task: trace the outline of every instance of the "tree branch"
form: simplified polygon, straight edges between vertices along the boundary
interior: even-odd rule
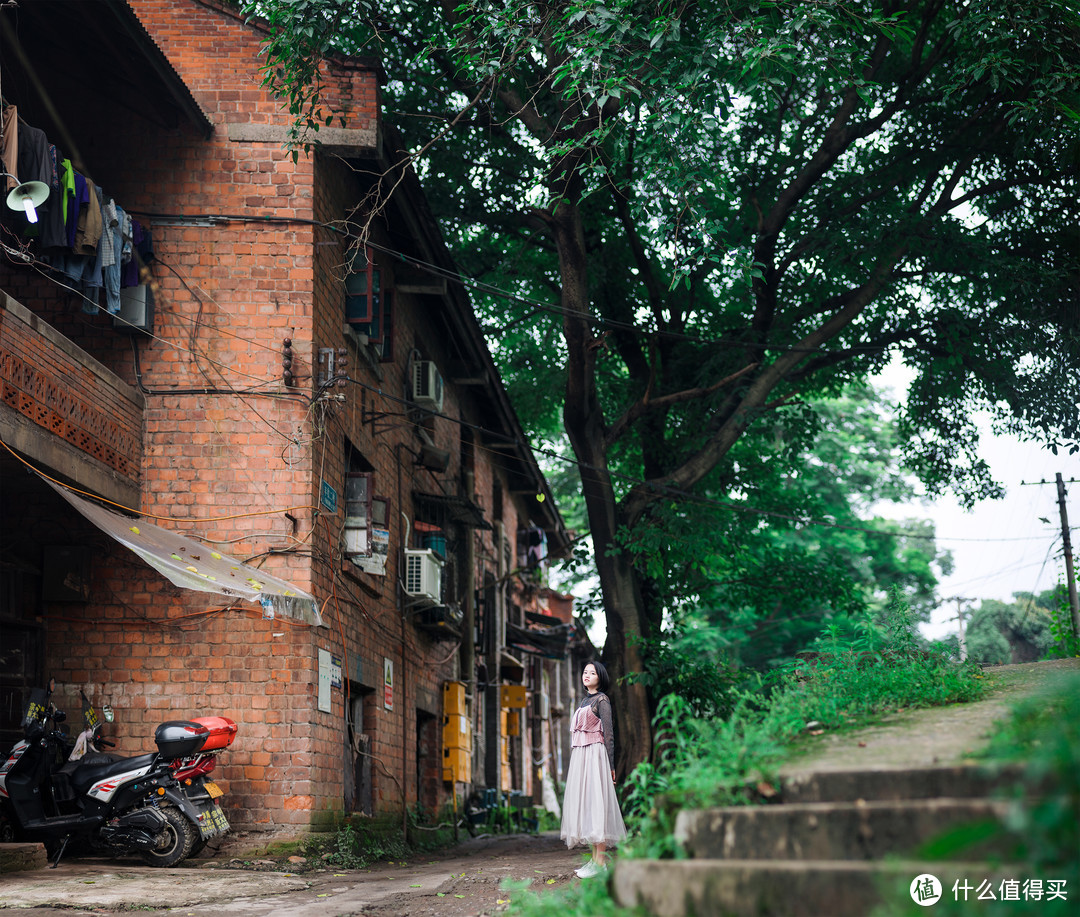
[[[648,391],[636,402],[627,409],[608,429],[605,436],[608,445],[617,440],[632,423],[651,411],[665,409],[673,405],[703,398],[710,395],[756,368],[759,364],[753,363],[709,386],[690,389],[651,399]]]

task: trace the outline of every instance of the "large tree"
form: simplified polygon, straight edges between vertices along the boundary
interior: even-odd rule
[[[560,379],[562,420],[579,469],[607,617],[605,658],[616,677],[640,667],[637,638],[658,634],[664,609],[649,566],[628,546],[676,500],[741,496],[747,473],[735,447],[770,431],[788,405],[804,397],[832,393],[898,354],[916,371],[904,421],[909,453],[931,491],[953,486],[969,499],[995,491],[978,453],[972,410],[986,407],[1001,425],[1071,448],[1078,433],[1078,113],[1080,109],[1080,23],[1071,0],[719,0],[715,2],[400,2],[382,6],[363,0],[270,0],[252,6],[272,24],[267,75],[302,121],[322,122],[315,64],[334,49],[380,54],[388,73],[386,114],[403,129],[400,157],[416,166],[463,270],[502,292],[477,291],[477,302],[493,326],[492,345],[509,374],[520,365],[547,396],[552,378]],[[638,683],[621,688],[617,704],[621,770],[650,755],[650,698]]]

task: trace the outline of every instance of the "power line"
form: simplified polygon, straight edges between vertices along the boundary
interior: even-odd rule
[[[1005,538],[980,538],[942,537],[913,532],[880,530],[864,526],[850,525],[831,521],[798,516],[703,496],[672,487],[653,485],[649,481],[607,468],[596,466],[545,448],[533,445],[517,437],[511,437],[515,444],[565,463],[605,474],[633,485],[652,487],[664,495],[686,502],[793,522],[799,525],[832,528],[881,536],[901,537],[931,541],[941,541],[989,543],[1043,540],[1037,537]],[[410,410],[447,420],[485,435],[506,439],[506,433],[490,430],[480,425],[433,410],[419,407],[406,399],[391,394],[378,387],[343,376],[346,381],[394,402],[407,406]],[[502,450],[487,449],[487,451],[505,456]],[[476,444],[478,448],[486,449],[482,444]],[[407,411],[399,416],[409,416]]]
[[[364,245],[388,255],[406,264],[443,279],[452,281],[486,294],[557,315],[578,318],[615,329],[643,335],[661,334],[665,337],[698,343],[738,348],[752,347],[767,353],[821,353],[821,347],[808,348],[793,346],[761,346],[752,341],[722,337],[706,337],[678,331],[644,328],[637,324],[605,317],[589,311],[570,309],[558,304],[534,299],[496,286],[370,240],[365,240],[347,227],[309,218],[235,214],[173,214],[139,210],[134,212],[163,224],[197,221],[201,223],[253,222],[277,224],[296,224],[317,226],[338,234],[349,240],[362,241]],[[854,345],[843,349],[849,353],[879,353],[883,348],[879,345]],[[486,334],[497,334],[503,329],[487,328]]]

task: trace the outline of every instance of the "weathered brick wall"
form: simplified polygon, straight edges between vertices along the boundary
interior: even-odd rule
[[[432,716],[441,727],[441,683],[461,677],[455,647],[418,629],[399,586],[401,549],[417,545],[412,490],[460,492],[462,428],[451,417],[483,425],[467,387],[447,389],[443,413],[429,424],[436,447],[450,452],[449,469],[436,475],[415,465],[420,438],[403,405],[413,350],[444,367],[457,355],[429,299],[401,294],[395,300],[394,360],[372,367],[345,341],[341,279],[346,248],[332,228],[361,193],[361,179],[333,155],[290,158],[276,140],[236,139],[236,125],[284,126],[285,118],[257,78],[259,32],[209,1],[131,0],[139,17],[215,126],[209,139],[187,124],[170,130],[130,118],[115,125],[116,156],[100,156],[96,179],[152,229],[158,261],[150,267],[158,307],[154,338],[138,340],[142,385],[147,388],[141,512],[165,516],[164,526],[204,537],[317,595],[328,627],[319,629],[263,618],[256,608],[174,588],[130,553],[113,546],[58,504],[50,511],[96,545],[93,602],[46,606],[50,675],[115,707],[122,752],[149,750],[154,729],[162,720],[199,714],[230,716],[241,728],[215,775],[226,790],[227,813],[236,826],[307,825],[342,807],[345,705],[352,692],[364,692],[364,730],[371,738],[375,811],[398,812],[403,801],[438,805],[448,799],[432,754]],[[390,556],[384,578],[360,572],[340,555],[347,440],[375,470],[375,493],[389,500]],[[113,333],[108,316],[82,317],[45,282],[25,283],[38,311],[130,382],[136,381],[130,341]],[[351,102],[349,129],[372,129],[377,121],[375,71],[349,65],[330,74],[331,93]],[[512,544],[520,519],[510,497],[494,512],[498,456],[476,434],[474,491],[489,517],[501,516]],[[349,347],[350,384],[312,406],[319,347]],[[347,690],[333,689],[331,712],[317,710],[319,648],[341,658]],[[476,544],[476,586],[500,565],[493,533],[468,529],[455,534]],[[284,386],[280,359],[285,337],[292,340],[297,387]],[[383,705],[383,659],[392,660],[395,678],[393,710]],[[322,480],[339,492],[339,507],[333,514],[318,503]],[[379,254],[385,288],[393,288],[394,258]],[[376,225],[375,240],[390,246],[387,227]],[[460,579],[451,600],[464,601]]]
[[[310,391],[313,296],[313,161],[303,156],[295,165],[276,140],[230,140],[229,125],[285,123],[276,104],[254,76],[259,33],[203,3],[150,0],[131,4],[215,126],[208,139],[187,125],[171,131],[126,118],[115,126],[116,157],[103,157],[94,177],[152,230],[157,261],[151,266],[157,309],[154,338],[138,343],[146,398],[142,512],[166,517],[165,526],[215,540],[222,548],[304,588],[311,588],[314,511],[312,429],[304,395]],[[316,710],[318,647],[341,653],[337,634],[281,620],[267,621],[246,602],[224,612],[224,599],[175,589],[134,557],[109,547],[95,574],[95,604],[47,609],[50,669],[62,683],[85,684],[115,705],[122,750],[134,753],[152,747],[152,730],[162,720],[201,713],[229,716],[239,723],[239,735],[218,770],[230,819],[237,825],[308,825],[320,812],[341,808],[341,732],[343,709],[338,691],[330,714]],[[50,316],[45,296],[35,302],[48,318],[131,379],[134,366],[127,340],[114,334],[107,316],[81,318],[62,301]],[[282,384],[281,349],[286,336],[293,340],[299,386],[291,391]]]

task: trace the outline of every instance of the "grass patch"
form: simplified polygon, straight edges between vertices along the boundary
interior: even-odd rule
[[[829,635],[799,660],[769,677],[758,676],[733,689],[723,705],[732,712],[723,719],[695,718],[691,704],[674,694],[662,699],[655,722],[657,740],[653,762],[640,764],[628,778],[622,809],[633,838],[620,849],[621,857],[680,858],[683,854],[673,837],[675,819],[680,809],[749,803],[759,798],[753,787],[774,781],[777,766],[790,757],[800,739],[816,729],[835,731],[861,727],[897,710],[973,701],[985,697],[991,688],[978,666],[953,663],[944,653],[923,649],[914,633],[916,624],[906,604],[896,600],[880,621],[867,620],[855,640]],[[530,917],[584,915],[628,916],[639,912],[619,908],[609,899],[605,882],[576,883],[557,894],[538,895],[526,891],[515,896],[509,913]]]
[[[461,839],[454,837],[452,821],[448,818],[440,822],[423,818],[418,812],[411,812],[407,835],[403,832],[400,815],[338,817],[335,830],[309,834],[297,839],[272,843],[258,853],[257,859],[287,860],[289,856],[300,856],[308,860],[307,868],[331,867],[349,869],[363,869],[377,862],[398,861],[406,862],[411,858],[451,847]],[[291,871],[298,870],[298,864],[288,864]]]

